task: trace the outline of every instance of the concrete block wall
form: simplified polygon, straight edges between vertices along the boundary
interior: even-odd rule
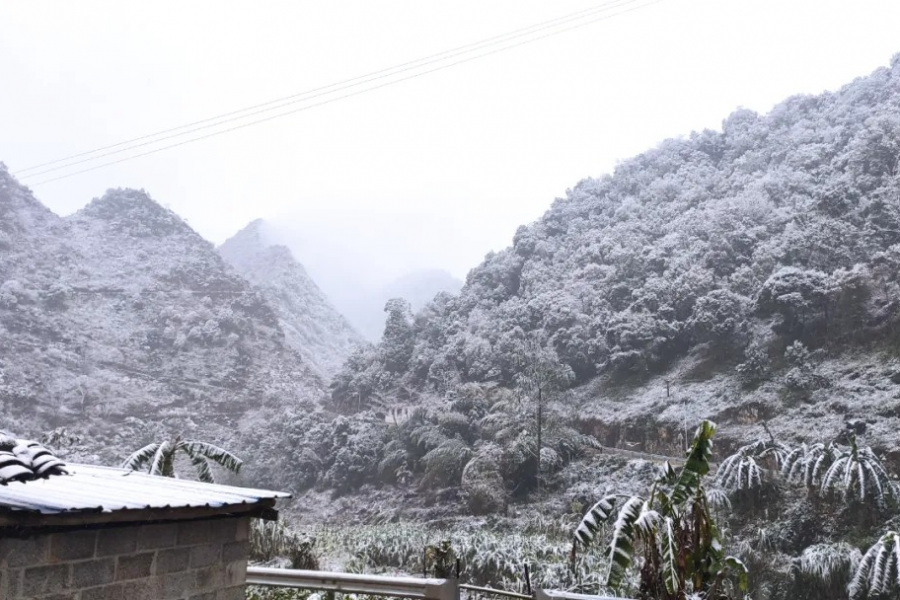
[[[26,538],[0,537],[0,600],[243,600],[249,544],[249,517],[235,517],[148,525],[114,526],[39,534]]]

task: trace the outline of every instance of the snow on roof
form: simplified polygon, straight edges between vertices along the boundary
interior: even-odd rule
[[[17,439],[5,432],[0,431],[0,485],[5,485],[10,482],[21,481],[29,481],[66,473],[65,465],[48,450],[37,442]]]
[[[287,493],[214,484],[151,475],[115,468],[81,465],[68,465],[66,475],[28,481],[12,481],[0,486],[0,524],[25,525],[29,517],[41,517],[41,523],[51,523],[53,517],[84,516],[86,521],[140,521],[148,519],[188,518],[192,515],[226,513],[246,513],[273,506],[275,499],[290,497]]]

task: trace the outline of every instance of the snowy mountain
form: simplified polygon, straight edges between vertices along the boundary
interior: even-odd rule
[[[764,116],[742,108],[725,119],[721,131],[704,131],[668,141],[619,165],[613,174],[580,181],[537,222],[519,229],[510,248],[491,255],[470,273],[458,297],[440,296],[414,316],[397,307],[392,330],[375,349],[354,356],[335,380],[334,398],[381,406],[397,395],[459,395],[460,386],[488,384],[516,388],[524,365],[534,364],[533,349],[540,346],[567,375],[569,418],[610,444],[629,444],[673,452],[680,449],[684,425],[705,416],[725,425],[720,435],[727,445],[757,434],[764,419],[788,438],[811,441],[841,433],[846,419],[869,418],[872,442],[893,453],[900,453],[896,401],[900,394],[896,342],[900,319],[900,55],[890,65],[828,94],[792,97]]]
[[[314,407],[323,394],[324,383],[287,341],[276,313],[260,292],[232,270],[213,248],[176,215],[160,206],[142,191],[114,189],[70,217],[61,218],[50,212],[0,166],[0,414],[4,414],[5,428],[34,435],[62,425],[92,435],[91,445],[110,463],[151,438],[182,433],[221,443],[249,459],[251,476],[261,477],[278,468],[277,458],[263,458],[255,438],[262,427],[298,406]]]
[[[361,337],[332,305],[287,247],[270,243],[266,235],[266,223],[257,219],[217,248],[220,255],[244,277],[260,290],[277,314],[288,344],[294,348],[327,379],[337,371],[346,359],[363,341]]]

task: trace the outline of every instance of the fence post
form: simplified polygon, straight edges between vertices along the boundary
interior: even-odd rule
[[[428,583],[425,587],[425,596],[426,600],[460,600],[460,591],[458,579],[448,578],[438,583]]]

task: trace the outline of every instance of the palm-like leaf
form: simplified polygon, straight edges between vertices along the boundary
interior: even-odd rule
[[[674,485],[678,478],[678,474],[669,462],[665,461],[659,468],[657,476],[655,480],[657,484],[662,484],[668,486]]]
[[[196,470],[201,481],[215,483],[210,463],[213,462],[234,473],[240,472],[243,461],[227,451],[210,443],[195,441],[184,441],[177,437],[173,442],[167,441],[151,443],[131,454],[122,464],[122,468],[135,471],[145,469],[152,475],[171,477],[177,477],[175,470],[175,459],[178,452],[184,453],[189,459]]]
[[[715,425],[704,420],[697,430],[684,466],[677,472],[667,463],[653,484],[647,499],[636,496],[630,497],[619,508],[609,548],[609,565],[605,580],[605,587],[620,589],[628,570],[634,563],[639,548],[644,558],[640,588],[643,597],[674,599],[688,597],[690,592],[717,597],[717,590],[727,571],[734,571],[743,587],[746,581],[746,570],[740,562],[723,554],[720,536],[710,509],[712,502],[701,481],[709,471]],[[586,545],[595,539],[602,523],[609,521],[617,503],[617,496],[608,496],[589,509],[576,530],[573,553],[579,542]],[[718,490],[712,495],[727,500],[723,492]]]
[[[811,488],[819,485],[825,472],[833,463],[838,453],[837,447],[833,444],[826,445],[822,443],[817,443],[810,446],[804,444],[790,452],[784,459],[781,467],[783,476],[790,481],[799,481]]]
[[[736,575],[738,579],[738,586],[741,591],[746,591],[748,587],[748,575],[749,571],[744,562],[738,558],[733,556],[726,556],[718,570],[718,577],[721,578],[728,571],[730,571]]]
[[[168,476],[170,477],[174,475],[174,462],[173,458],[174,452],[177,446],[164,440],[158,447],[153,456],[150,466],[150,474],[155,475]]]
[[[386,476],[395,477],[407,463],[407,454],[405,446],[398,440],[394,440],[385,445],[383,452],[383,457],[378,466],[378,473],[382,478]],[[314,458],[318,462],[318,457],[313,454],[310,458]]]
[[[198,474],[200,480],[209,483],[214,483],[214,477],[208,459],[201,455],[190,456],[191,462]]]
[[[762,471],[753,456],[745,455],[741,451],[728,457],[721,463],[716,474],[716,483],[726,489],[734,491],[762,486]]]
[[[803,445],[787,454],[782,465],[782,475],[788,480],[799,481],[810,487],[818,487],[823,494],[836,490],[841,491],[845,500],[853,498],[859,501],[874,500],[879,506],[883,506],[888,498],[897,498],[899,494],[896,485],[891,479],[880,460],[869,446],[859,446],[855,437],[851,438],[849,446],[840,446],[833,443],[827,445],[820,443],[809,446]]]
[[[781,468],[786,458],[790,453],[792,449],[787,445],[773,439],[768,440],[758,440],[741,448],[740,451],[746,455],[753,456],[759,459],[771,460],[776,468]]]
[[[735,491],[743,489],[750,489],[762,486],[764,480],[768,473],[761,463],[767,463],[775,468],[782,468],[791,453],[791,449],[784,444],[773,440],[759,440],[753,443],[743,446],[734,454],[726,458],[719,466],[716,476],[717,483],[726,490]],[[802,457],[804,452],[800,452],[795,456]]]
[[[215,463],[229,471],[235,473],[239,473],[243,464],[243,461],[228,451],[214,445],[205,442],[193,441],[188,442],[183,442],[181,448],[192,460],[196,457],[201,456]]]
[[[720,488],[713,487],[713,488],[706,490],[707,499],[709,506],[715,510],[730,509],[732,505],[727,492]]]
[[[585,546],[589,545],[599,531],[602,524],[608,522],[612,515],[616,505],[617,500],[617,496],[613,495],[608,495],[592,506],[584,516],[575,531],[575,541],[580,543]]]
[[[627,500],[622,507],[615,522],[612,540],[610,544],[610,562],[605,584],[612,589],[619,588],[627,570],[633,561],[634,548],[638,531],[636,525],[646,509],[646,502],[637,495]]]
[[[151,461],[160,445],[160,443],[151,443],[139,449],[130,455],[122,464],[122,468],[134,471],[139,470]]]
[[[712,454],[713,443],[712,439],[716,430],[716,425],[708,420],[703,420],[697,430],[685,463],[681,470],[675,483],[670,497],[673,504],[678,505],[685,503],[688,499],[698,491],[702,478],[709,472],[710,459]]]
[[[872,546],[865,554],[857,567],[848,589],[851,600],[873,595],[883,594],[900,585],[900,534],[894,531],[889,531]]]
[[[661,521],[660,534],[660,540],[662,564],[662,575],[667,591],[671,594],[675,594],[682,586],[682,581],[679,572],[679,566],[678,562],[680,547],[676,532],[676,525],[674,521],[671,517],[667,517]]]
[[[415,444],[425,452],[435,449],[448,439],[438,426],[429,424],[416,427],[411,433],[411,437]]]

